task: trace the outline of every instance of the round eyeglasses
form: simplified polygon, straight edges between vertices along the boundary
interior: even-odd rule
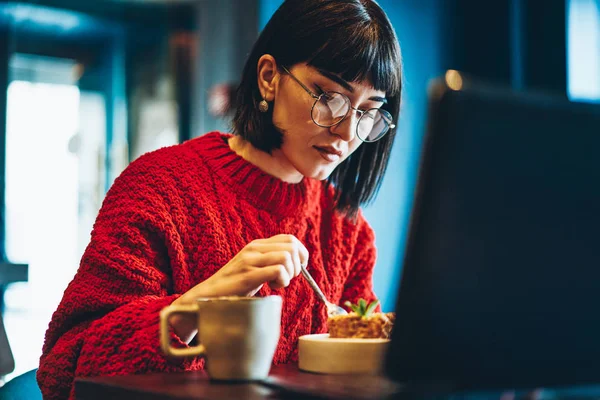
[[[312,120],[317,126],[324,127],[332,127],[339,124],[349,115],[352,110],[359,114],[356,130],[357,137],[364,142],[374,142],[382,138],[391,129],[395,128],[391,114],[385,110],[374,108],[366,110],[362,110],[352,107],[350,99],[345,95],[341,93],[332,91],[328,91],[318,95],[314,93],[294,76],[286,67],[282,67],[284,71],[306,91],[315,101],[311,109],[311,116]]]

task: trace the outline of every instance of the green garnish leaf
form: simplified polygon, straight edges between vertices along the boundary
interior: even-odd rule
[[[379,303],[379,300],[376,300],[369,304],[368,305],[365,299],[360,298],[357,304],[353,304],[349,301],[345,301],[344,305],[349,308],[361,317],[367,317],[371,315]]]
[[[354,312],[360,315],[360,310],[358,306],[354,304],[353,305],[350,301],[346,301],[344,304],[345,306],[349,308]]]
[[[366,314],[367,305],[365,300],[361,298],[358,303],[360,310],[360,315],[365,316]]]
[[[371,315],[374,310],[379,303],[379,300],[375,300],[377,301],[372,302],[368,307],[366,311],[365,316],[367,316]]]

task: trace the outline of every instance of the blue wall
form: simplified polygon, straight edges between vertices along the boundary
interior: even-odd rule
[[[379,194],[374,203],[365,209],[365,214],[376,232],[376,243],[378,250],[378,259],[375,270],[374,281],[375,290],[381,300],[384,311],[391,311],[394,307],[404,254],[404,245],[408,227],[425,123],[427,100],[426,89],[429,81],[442,73],[440,58],[441,48],[439,28],[441,13],[438,0],[405,0],[401,2],[394,0],[380,0],[379,3],[389,16],[399,38],[403,58],[404,76],[404,88],[399,125],[390,163]]]
[[[259,30],[262,30],[270,18],[277,9],[283,2],[283,0],[260,0],[259,5]]]
[[[426,88],[429,80],[442,73],[440,54],[442,50],[439,30],[441,14],[441,0],[380,0],[379,3],[387,13],[399,38],[403,55],[405,86],[399,125],[390,164],[377,199],[364,210],[367,218],[375,230],[378,258],[374,278],[375,291],[380,298],[384,311],[391,311],[394,307],[404,251],[404,243],[407,231],[424,128],[426,108]],[[260,29],[262,29],[272,14],[282,2],[281,0],[261,0],[259,12],[260,20]]]

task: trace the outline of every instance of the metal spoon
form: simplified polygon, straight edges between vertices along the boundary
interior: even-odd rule
[[[302,274],[316,294],[319,299],[326,305],[328,316],[345,315],[349,313],[341,307],[328,301],[323,293],[315,281],[307,270],[305,265],[301,265],[301,270]]]

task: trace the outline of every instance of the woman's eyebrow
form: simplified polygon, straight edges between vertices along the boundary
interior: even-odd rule
[[[387,104],[387,99],[385,97],[377,96],[373,96],[368,99],[370,100],[378,102],[383,102],[381,103]]]
[[[348,82],[337,75],[325,70],[321,69],[317,69],[318,72],[325,77],[337,83],[345,89],[352,93],[354,92],[354,89]],[[384,103],[387,103],[387,99],[385,97],[377,96],[373,96],[368,99],[370,100]]]

